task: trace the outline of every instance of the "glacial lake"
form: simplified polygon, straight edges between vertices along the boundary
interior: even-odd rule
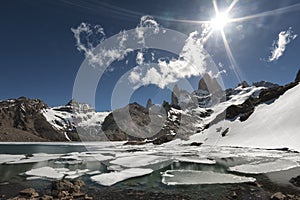
[[[0,143],[0,194],[4,192],[8,185],[15,184],[23,186],[39,185],[39,183],[51,182],[51,180],[65,178],[70,179],[79,178],[85,181],[87,185],[93,188],[128,188],[149,191],[159,191],[173,193],[186,193],[197,196],[199,192],[211,196],[230,191],[239,184],[248,184],[255,181],[267,187],[278,189],[283,188],[291,193],[300,193],[300,189],[289,182],[292,177],[300,176],[300,153],[289,151],[226,147],[210,146],[191,146],[187,143],[175,142],[157,146],[151,144],[143,145],[123,145],[123,142],[97,142],[84,144],[80,143]],[[123,173],[131,170],[132,174]],[[114,176],[118,177],[110,180]]]

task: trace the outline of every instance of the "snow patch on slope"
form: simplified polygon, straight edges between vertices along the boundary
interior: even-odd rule
[[[288,148],[300,151],[300,136],[299,132],[300,126],[299,120],[300,106],[298,106],[300,99],[300,85],[298,85],[289,90],[283,95],[281,96],[271,104],[262,104],[257,107],[252,115],[244,122],[240,122],[239,120],[231,121],[226,120],[212,126],[203,133],[196,134],[190,137],[191,141],[203,142],[209,145],[235,146],[261,148]],[[229,128],[228,134],[223,138],[219,132],[215,130],[219,127]]]

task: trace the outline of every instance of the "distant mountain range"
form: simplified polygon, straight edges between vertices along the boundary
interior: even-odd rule
[[[243,132],[243,128],[248,131],[258,131],[257,126],[265,125],[271,127],[277,127],[278,120],[270,117],[276,114],[276,118],[283,124],[279,126],[284,126],[285,120],[289,120],[287,115],[280,116],[280,112],[294,113],[299,111],[295,106],[288,102],[290,98],[294,105],[300,93],[298,84],[300,80],[300,70],[294,81],[283,86],[263,81],[250,85],[244,81],[235,88],[223,91],[216,79],[206,74],[199,80],[198,90],[191,93],[181,89],[175,84],[170,102],[164,101],[162,105],[154,105],[149,98],[146,108],[136,103],[132,103],[123,108],[108,112],[97,112],[87,104],[77,102],[73,100],[63,106],[55,107],[50,107],[39,99],[30,99],[23,97],[16,99],[10,99],[0,102],[0,141],[20,141],[24,142],[35,141],[81,141],[126,140],[133,144],[141,144],[149,142],[159,144],[173,140],[177,138],[184,139],[190,139],[203,143],[218,140],[230,141],[233,136],[241,135],[245,138],[245,134],[237,132]],[[259,118],[263,116],[270,118],[264,122],[255,121],[252,117]],[[299,122],[288,122],[289,126],[300,128]],[[270,106],[275,104],[281,111]],[[268,108],[269,115],[264,115]],[[282,97],[286,101],[279,101]],[[292,91],[289,95],[285,93]]]

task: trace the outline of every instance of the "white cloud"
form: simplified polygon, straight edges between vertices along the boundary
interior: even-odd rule
[[[206,72],[207,63],[206,62],[207,54],[203,48],[203,44],[207,37],[208,31],[207,27],[203,27],[203,31],[199,34],[197,31],[190,33],[178,57],[179,58],[173,58],[167,61],[164,59],[159,59],[157,63],[149,63],[145,62],[146,54],[141,50],[137,53],[136,60],[137,65],[129,74],[128,78],[129,82],[134,84],[134,88],[151,84],[154,84],[163,89],[170,84],[172,84],[182,79],[202,75]],[[82,23],[76,28],[72,28],[77,45],[77,49],[85,54],[85,56],[91,66],[96,67],[107,67],[112,61],[124,59],[127,54],[134,50],[128,48],[128,35],[126,31],[121,32],[117,40],[117,45],[108,49],[100,48],[95,49],[96,45],[100,44],[104,40],[105,36],[103,28],[99,25],[92,27],[90,24]],[[143,16],[135,30],[135,37],[140,44],[145,44],[145,30],[150,30],[144,28],[151,28],[154,35],[160,32],[160,25],[150,16]],[[152,61],[154,61],[154,54],[151,54]],[[219,76],[219,74],[211,74],[214,76]],[[91,39],[97,38],[96,42]]]
[[[174,58],[168,61],[162,59],[158,60],[157,66],[148,66],[148,68],[144,65],[142,70],[139,65],[135,67],[129,76],[129,82],[136,84],[135,88],[146,85],[150,84],[154,84],[163,89],[168,85],[176,82],[180,79],[186,78],[190,78],[192,76],[198,76],[204,74],[206,70],[206,55],[202,44],[203,36],[197,32],[192,32],[189,36],[180,54],[178,59]],[[138,54],[137,59],[138,62],[138,58],[142,56]]]
[[[297,37],[297,34],[294,34],[291,27],[286,31],[281,31],[278,36],[278,40],[276,41],[274,41],[271,52],[271,55],[268,60],[270,62],[278,60],[283,54],[286,48],[287,43],[288,44]]]
[[[77,50],[84,53],[87,58],[91,58],[93,61],[94,57],[93,51],[95,47],[105,39],[105,35],[104,30],[100,25],[97,25],[93,26],[87,23],[83,22],[76,28],[70,28],[73,33],[76,40],[76,42]]]
[[[218,73],[214,73],[210,70],[209,72],[208,70],[208,74],[211,75],[209,76],[217,79],[223,74],[226,74],[227,72],[224,68],[223,70],[216,72]]]
[[[107,49],[100,49],[95,54],[95,47],[101,43],[105,38],[104,29],[99,25],[92,26],[92,25],[83,22],[76,28],[71,28],[71,32],[72,31],[76,40],[76,44],[77,48],[80,52],[83,52],[90,65],[94,67],[99,66],[107,67],[109,64],[115,60],[122,60],[128,53],[132,51],[132,49],[127,49],[125,43],[129,37],[125,32],[121,32],[119,38],[118,36],[118,41],[119,45],[115,48]]]
[[[145,28],[152,28],[154,30],[153,33],[156,34],[158,33],[160,29],[159,26],[158,22],[156,22],[154,18],[152,16],[146,15],[141,17],[139,25],[137,26],[135,30],[137,39],[138,39],[138,43],[143,44],[145,44],[144,32]]]
[[[139,51],[137,54],[136,58],[136,62],[138,65],[142,65],[144,62],[144,57],[143,52]]]

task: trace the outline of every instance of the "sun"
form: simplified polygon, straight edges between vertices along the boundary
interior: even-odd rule
[[[211,19],[210,22],[211,27],[215,30],[221,30],[229,23],[230,19],[227,13],[223,12],[224,13],[217,13],[215,17],[216,18]]]

